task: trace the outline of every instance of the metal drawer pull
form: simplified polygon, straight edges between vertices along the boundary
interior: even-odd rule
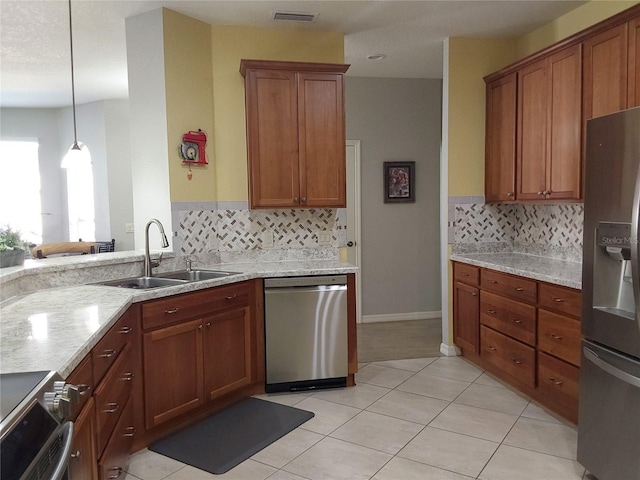
[[[125,372],[122,378],[123,381],[132,381],[133,377],[134,379],[134,374],[131,372]]]
[[[491,345],[487,345],[487,347],[489,350],[496,351],[496,348]]]
[[[297,203],[295,204],[299,203],[299,201],[298,197],[294,197],[293,201],[295,202],[293,203]]]
[[[461,276],[466,277],[470,276],[469,275],[469,274],[465,272],[461,272]]]
[[[555,334],[553,333],[548,333],[548,336],[555,340],[562,340],[563,337]]]
[[[237,298],[238,296],[239,295],[235,294],[231,296],[225,296],[226,300],[233,300]]]
[[[136,431],[135,427],[131,426],[129,426],[125,428],[125,433],[122,435],[125,437],[131,437],[135,436],[136,432]]]
[[[166,314],[174,314],[178,312],[179,311],[179,307],[174,307],[176,308],[170,309],[165,311]]]
[[[488,282],[493,284],[497,284],[498,282],[494,280],[489,279]]]
[[[475,296],[473,297],[477,296],[477,293],[475,292],[473,292],[472,291],[471,296]]]
[[[489,309],[486,311],[490,314],[495,315],[497,312],[495,310]]]
[[[516,364],[519,365],[523,364],[522,363],[522,361],[517,359],[518,358],[511,358],[511,361]]]
[[[551,377],[550,376],[549,381],[556,385],[563,385],[563,382],[559,380],[557,380],[553,377]]]
[[[109,407],[105,410],[102,411],[105,413],[110,413],[108,414],[114,413],[119,410],[119,405],[116,403],[107,403],[107,407]]]
[[[124,326],[117,332],[121,334],[126,334],[130,333],[133,329],[133,328],[128,326]]]
[[[524,323],[520,320],[516,318],[511,318],[512,322],[517,324],[521,324]]]
[[[108,476],[108,479],[116,479],[120,477],[124,471],[125,470],[121,467],[113,467],[108,470],[110,471],[114,471],[118,472],[117,474]]]
[[[116,350],[112,349],[106,349],[108,350],[104,350],[102,354],[99,355],[100,358],[108,358],[112,357],[117,353]]]
[[[524,290],[524,288],[520,287],[514,287],[514,290],[518,292],[523,292]]]
[[[81,453],[78,449],[76,452],[71,453],[70,457],[77,460],[80,459],[81,455]]]
[[[211,325],[211,322],[207,322],[206,326],[207,328],[211,327],[212,323]]]
[[[560,297],[556,297],[552,296],[552,300],[555,302],[561,303],[564,302],[564,299]]]
[[[198,329],[201,330],[203,328],[203,324],[199,324],[201,325],[198,325]]]

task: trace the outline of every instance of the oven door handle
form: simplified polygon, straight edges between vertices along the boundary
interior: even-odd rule
[[[73,438],[73,422],[67,421],[60,426],[57,432],[58,435],[62,435],[63,442],[61,448],[61,453],[58,459],[58,462],[49,480],[62,480],[67,472],[68,463],[70,458]]]

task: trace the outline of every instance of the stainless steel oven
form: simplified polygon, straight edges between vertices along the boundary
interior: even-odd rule
[[[73,432],[73,423],[67,419],[82,408],[84,401],[82,393],[75,386],[66,384],[56,372],[41,371],[37,372],[0,374],[0,480],[68,480],[67,465],[70,457]]]

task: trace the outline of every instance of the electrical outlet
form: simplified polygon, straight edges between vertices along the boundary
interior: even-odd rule
[[[274,237],[272,232],[270,231],[266,231],[264,232],[263,232],[261,237],[262,241],[262,247],[265,248],[273,248],[274,244]]]
[[[125,233],[134,233],[134,223],[126,223],[125,226]]]
[[[329,232],[320,232],[318,235],[318,245],[323,246],[330,246],[331,244],[331,233]]]

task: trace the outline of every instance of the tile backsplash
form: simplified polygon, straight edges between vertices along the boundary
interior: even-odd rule
[[[175,229],[177,253],[185,255],[214,251],[231,255],[241,253],[250,257],[260,256],[262,260],[270,258],[281,259],[286,251],[294,257],[299,256],[295,250],[305,250],[305,257],[333,257],[338,255],[338,248],[346,243],[346,209],[299,209],[277,210],[217,209],[215,210],[192,210],[178,211]]]
[[[525,204],[509,205],[474,203],[462,203],[469,197],[449,197],[449,208],[448,235],[453,251],[460,253],[510,251],[580,262],[582,258],[583,217],[584,213],[583,204]]]

